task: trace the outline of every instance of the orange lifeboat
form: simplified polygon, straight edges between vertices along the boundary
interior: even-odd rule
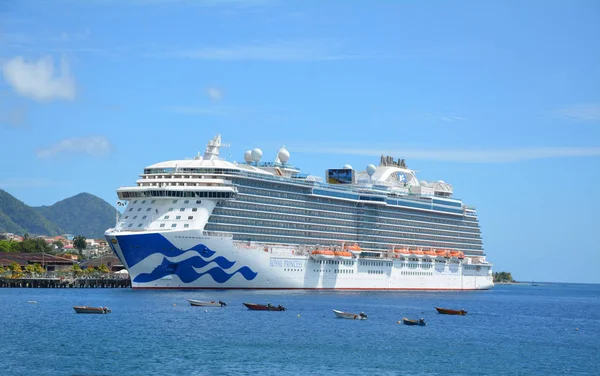
[[[424,254],[422,250],[421,249],[418,249],[414,250],[410,250],[410,255],[418,257],[422,257]]]
[[[409,249],[404,246],[401,248],[395,248],[394,246],[394,257],[398,258],[410,255]]]
[[[352,253],[351,253],[347,251],[334,251],[334,256],[337,258],[348,259],[352,258]]]
[[[332,259],[334,256],[334,252],[330,250],[326,249],[317,249],[311,252],[311,256],[315,259]]]
[[[460,259],[464,259],[465,257],[463,252],[461,251],[460,251],[458,256],[456,256]]]
[[[423,254],[429,256],[436,256],[436,254],[434,250],[430,249],[431,250],[427,250],[423,251]]]
[[[344,251],[350,252],[353,255],[359,255],[362,251],[361,247],[357,244],[355,243],[354,245],[350,245],[344,246]]]
[[[457,251],[449,251],[449,257],[451,257],[458,258],[461,254],[463,252]]]

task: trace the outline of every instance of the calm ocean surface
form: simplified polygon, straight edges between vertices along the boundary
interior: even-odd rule
[[[0,375],[122,375],[285,374],[462,375],[537,375],[562,374],[600,375],[600,285],[558,284],[496,286],[493,290],[474,292],[366,292],[186,291],[133,291],[129,289],[0,289]],[[283,312],[252,312],[242,306],[242,302],[282,304],[289,310]],[[73,305],[109,306],[113,313],[106,315],[82,315],[73,313]],[[228,308],[208,308],[192,307],[186,302],[187,298],[226,301]],[[335,319],[331,309],[368,313],[367,321]],[[468,316],[438,315],[433,306],[468,309]],[[412,327],[396,324],[404,316],[410,318],[424,317],[428,324],[424,327]]]

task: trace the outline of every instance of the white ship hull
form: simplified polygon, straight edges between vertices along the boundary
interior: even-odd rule
[[[296,246],[234,241],[231,237],[219,236],[208,236],[200,230],[153,232],[132,232],[108,230],[105,235],[113,250],[128,269],[133,289],[307,289],[356,290],[481,290],[493,288],[493,282],[490,264],[469,264],[467,259],[460,261],[456,260],[410,261],[406,259],[390,257],[371,258],[355,257],[351,259],[329,260],[315,260],[306,250]]]

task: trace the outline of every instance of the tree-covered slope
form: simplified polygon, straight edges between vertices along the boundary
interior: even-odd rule
[[[0,189],[0,232],[9,232],[22,235],[26,233],[33,235],[45,235],[54,236],[63,233],[63,230],[56,224],[46,218],[36,210],[20,201],[5,191]]]
[[[116,209],[105,201],[98,197],[88,193],[82,193],[58,202],[53,205],[37,207],[35,209],[49,220],[57,224],[64,232],[76,235],[81,235],[87,238],[102,238],[106,228],[114,227],[115,219]]]

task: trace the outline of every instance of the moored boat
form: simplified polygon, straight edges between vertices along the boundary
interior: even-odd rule
[[[106,307],[101,307],[81,306],[74,306],[73,309],[77,312],[75,313],[94,314],[106,314],[111,312],[111,310]]]
[[[213,307],[223,307],[228,305],[224,302],[219,300],[220,301],[203,301],[191,299],[187,299],[187,300],[192,306]]]
[[[466,315],[467,313],[467,311],[463,309],[457,310],[435,307],[438,312],[438,313],[442,314],[455,315]]]
[[[426,324],[426,323],[423,318],[421,318],[418,320],[412,320],[405,318],[402,319],[403,324],[407,325],[416,326],[425,326]]]
[[[367,319],[367,315],[363,312],[357,313],[359,314],[353,313],[345,312],[337,310],[334,309],[333,311],[336,317],[341,318],[348,319],[365,320]]]
[[[284,311],[287,309],[281,305],[275,306],[274,306],[269,303],[266,305],[257,304],[253,303],[243,303],[244,307],[245,305],[249,310],[262,311]]]

